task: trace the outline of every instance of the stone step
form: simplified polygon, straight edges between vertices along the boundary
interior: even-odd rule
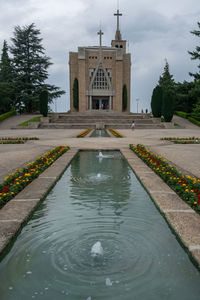
[[[42,124],[41,123],[40,128],[45,129],[85,129],[89,128],[94,129],[96,128],[96,124],[86,123],[85,124],[79,123],[74,124],[62,123],[45,123],[47,124]],[[165,125],[161,123],[159,124],[136,124],[135,128],[138,129],[155,129],[166,128],[163,126]],[[117,123],[113,124],[106,124],[105,126],[106,128],[121,129],[130,129],[130,124],[120,124]]]

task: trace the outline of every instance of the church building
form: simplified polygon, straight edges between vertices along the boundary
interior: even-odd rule
[[[119,27],[119,17],[123,15],[117,10],[117,14],[113,14],[117,17],[117,27],[115,37],[115,39],[111,41],[111,45],[110,47],[102,45],[102,37],[103,33],[100,29],[98,33],[99,37],[99,46],[83,47],[78,47],[78,52],[69,52],[69,59],[70,81],[70,106],[71,112],[77,111],[81,112],[97,110],[103,110],[130,113],[130,98],[131,64],[131,54],[126,52],[126,40],[123,40]],[[78,100],[78,105],[74,103]]]

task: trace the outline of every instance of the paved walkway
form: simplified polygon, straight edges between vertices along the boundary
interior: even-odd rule
[[[40,140],[34,141],[29,141],[21,145],[14,144],[6,145],[0,145],[0,182],[6,176],[17,168],[19,168],[33,160],[39,155],[43,154],[56,145],[70,145],[68,146],[84,149],[118,149],[120,148],[127,149],[130,143],[136,144],[141,143],[148,147],[153,151],[164,157],[189,173],[191,173],[200,178],[200,145],[174,144],[168,141],[163,141],[159,138],[167,136],[184,137],[195,136],[200,137],[200,128],[194,125],[193,128],[178,129],[134,130],[119,130],[119,132],[123,134],[124,138],[87,138],[79,139],[75,136],[82,131],[78,129],[59,129],[61,130],[53,129],[20,129],[14,130],[8,129],[4,129],[5,123],[11,127],[14,123],[17,124],[23,119],[27,119],[27,116],[16,116],[2,122],[0,129],[0,137],[7,136],[36,136],[40,138]]]

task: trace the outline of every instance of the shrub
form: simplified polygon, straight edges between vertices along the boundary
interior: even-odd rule
[[[48,92],[47,90],[43,90],[40,94],[39,99],[40,109],[40,113],[45,117],[47,117],[48,111]]]
[[[181,111],[175,111],[175,114],[183,118],[187,119],[189,115],[188,113]]]
[[[78,79],[76,78],[74,79],[73,88],[73,104],[74,108],[78,110],[79,106],[79,88]]]
[[[9,112],[8,112],[0,115],[0,122],[14,115],[16,115],[16,111],[14,110]]]
[[[200,126],[200,121],[197,120],[191,117],[189,117],[188,120],[196,125]]]
[[[124,112],[127,108],[127,89],[126,85],[123,85],[123,89],[122,102],[122,106]]]
[[[162,114],[165,120],[165,122],[171,122],[172,118],[173,118],[174,110],[174,98],[172,93],[171,90],[167,89],[169,90],[164,90],[163,95],[162,110]]]
[[[154,117],[161,117],[162,113],[162,88],[158,85],[154,88],[151,101],[151,105],[152,113]]]

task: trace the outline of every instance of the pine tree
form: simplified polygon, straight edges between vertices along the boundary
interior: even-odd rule
[[[154,117],[158,117],[158,118],[162,116],[162,90],[161,86],[158,85],[154,88],[151,101],[151,105],[152,113]]]
[[[166,59],[165,64],[164,70],[162,76],[160,76],[159,83],[159,85],[164,89],[169,89],[173,90],[174,88],[175,83],[174,82],[173,75],[170,74],[169,69],[169,65]]]
[[[44,47],[42,45],[42,38],[40,38],[40,30],[36,29],[34,23],[30,25],[22,27],[18,26],[15,27],[14,36],[11,40],[12,40],[13,44],[10,50],[13,56],[13,61],[12,59],[15,75],[15,84],[17,88],[17,99],[19,104],[25,106],[26,111],[31,112],[36,111],[39,107],[39,97],[41,90],[46,89],[50,92],[49,99],[49,103],[54,98],[61,96],[64,92],[59,90],[59,88],[45,83],[48,78],[48,74],[47,69],[51,65],[50,58],[45,55]]]
[[[9,111],[12,107],[14,105],[14,101],[15,97],[14,94],[13,75],[13,71],[11,63],[11,59],[9,58],[8,51],[8,46],[6,41],[4,40],[1,58],[0,65],[0,113],[4,113]]]
[[[13,76],[13,71],[11,63],[11,59],[9,58],[8,51],[8,46],[6,41],[4,39],[4,42],[2,52],[0,66],[0,82],[12,82]]]
[[[40,113],[45,117],[47,117],[48,113],[48,94],[47,90],[43,90],[40,94],[39,98],[40,102]]]
[[[196,46],[196,50],[192,52],[190,51],[187,52],[191,55],[191,57],[192,60],[196,60],[196,59],[200,60],[200,46]],[[199,73],[195,73],[195,74],[190,72],[189,74],[194,77],[195,80],[200,80],[200,63],[198,66],[199,69]],[[192,31],[190,32],[198,37],[200,37],[200,30],[194,30],[195,31]],[[200,22],[197,23],[199,28],[200,29]]]

